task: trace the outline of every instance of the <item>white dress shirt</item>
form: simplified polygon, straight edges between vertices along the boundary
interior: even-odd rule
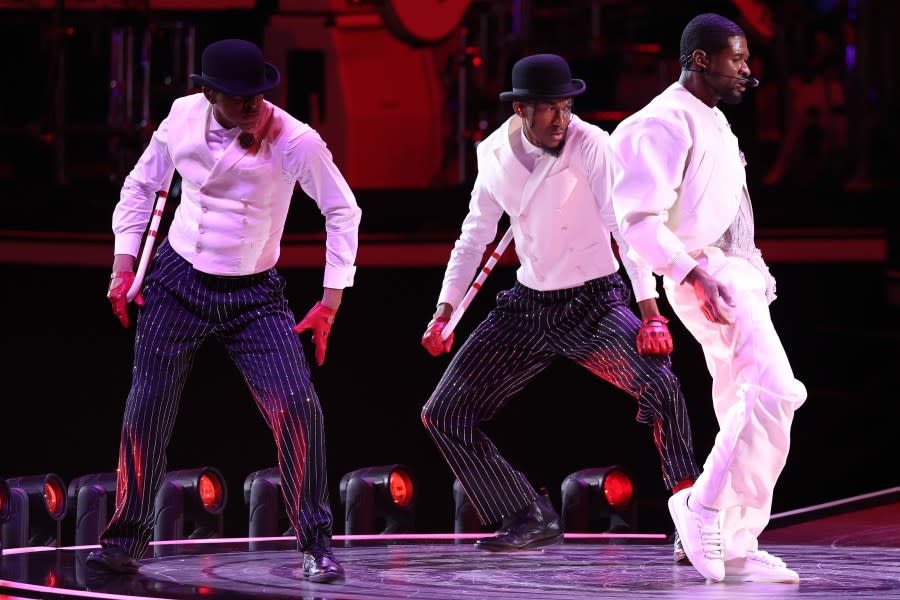
[[[201,93],[177,99],[124,183],[113,217],[115,252],[137,256],[144,232],[151,215],[155,194],[171,169],[177,169],[182,178],[181,200],[169,229],[169,242],[178,253],[200,271],[216,275],[233,276],[257,273],[275,266],[280,252],[280,243],[295,182],[316,202],[325,219],[326,241],[324,287],[340,289],[353,284],[361,212],[350,189],[334,162],[325,144],[315,130],[264,100],[256,136],[259,145],[250,151],[239,146],[236,129],[224,129],[212,116],[212,106]]]
[[[522,119],[514,114],[477,147],[479,173],[473,188],[468,212],[448,264],[438,302],[458,306],[480,265],[486,246],[496,238],[498,222],[504,213],[509,215],[520,265],[516,273],[518,281],[532,289],[543,291],[575,287],[587,281],[617,272],[619,265],[612,248],[610,236],[615,237],[637,301],[657,297],[655,280],[648,266],[627,256],[627,244],[619,235],[611,202],[612,162],[606,132],[573,116],[562,153],[555,157],[533,146],[522,135]]]

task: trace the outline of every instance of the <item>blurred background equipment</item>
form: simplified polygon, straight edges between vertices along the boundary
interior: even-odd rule
[[[634,485],[630,476],[619,465],[606,467],[582,469],[569,475],[562,483],[562,525],[565,532],[581,532],[624,533],[637,531],[637,515],[634,494]]]
[[[416,484],[412,474],[408,467],[398,464],[362,468],[345,474],[340,481],[340,499],[345,508],[345,533],[351,535],[380,533],[385,534],[413,532],[414,522],[414,509],[417,498]]]
[[[59,546],[61,541],[61,521],[65,516],[67,508],[65,485],[60,477],[54,473],[8,478],[5,483],[9,492],[8,501],[8,516],[2,526],[2,544],[4,548],[14,548],[30,546]]]

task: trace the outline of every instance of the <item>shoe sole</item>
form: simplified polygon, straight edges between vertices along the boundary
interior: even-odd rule
[[[750,576],[732,576],[726,575],[723,581],[728,582],[741,582],[764,583],[796,584],[799,584],[799,579],[787,578],[770,578]]]
[[[513,547],[505,545],[499,545],[495,546],[486,544],[476,544],[474,548],[485,551],[499,553],[508,553],[525,551],[556,544],[562,541],[564,535],[560,534],[555,536],[534,541],[519,547]]]
[[[345,575],[341,574],[333,573],[326,573],[316,576],[312,576],[305,574],[304,575],[310,582],[317,583],[343,583],[345,580]]]
[[[115,568],[105,562],[98,560],[87,560],[86,565],[96,570],[103,571],[110,574],[125,575],[134,574],[138,572],[138,567],[123,567]]]

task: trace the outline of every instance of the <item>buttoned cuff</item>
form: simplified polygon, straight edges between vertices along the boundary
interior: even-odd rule
[[[465,295],[465,291],[452,286],[447,286],[442,289],[438,299],[438,305],[442,303],[447,303],[455,310],[459,305]]]
[[[115,235],[114,248],[114,255],[125,254],[137,257],[138,258],[143,234],[120,233],[120,234]]]
[[[352,265],[350,266],[338,267],[326,265],[324,273],[323,287],[334,289],[342,289],[353,286],[356,267]]]
[[[634,292],[636,301],[638,302],[649,299],[655,299],[659,297],[655,276],[651,275],[632,282],[632,288]]]

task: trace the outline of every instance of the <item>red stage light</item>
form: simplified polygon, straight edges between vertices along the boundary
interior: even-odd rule
[[[603,493],[610,507],[616,510],[622,510],[628,506],[633,496],[633,485],[631,480],[624,472],[615,470],[608,473],[603,481]]]
[[[395,470],[390,473],[389,480],[389,487],[391,496],[394,503],[399,506],[404,507],[410,504],[413,498],[414,490],[414,485],[412,479],[409,474],[403,471]]]
[[[200,476],[198,485],[200,498],[204,508],[210,511],[214,511],[219,508],[223,498],[222,487],[222,483],[216,474],[210,471],[206,471]]]
[[[57,519],[61,517],[65,509],[66,505],[64,500],[65,492],[61,482],[54,478],[48,478],[44,484],[44,499],[48,513],[52,518]]]

